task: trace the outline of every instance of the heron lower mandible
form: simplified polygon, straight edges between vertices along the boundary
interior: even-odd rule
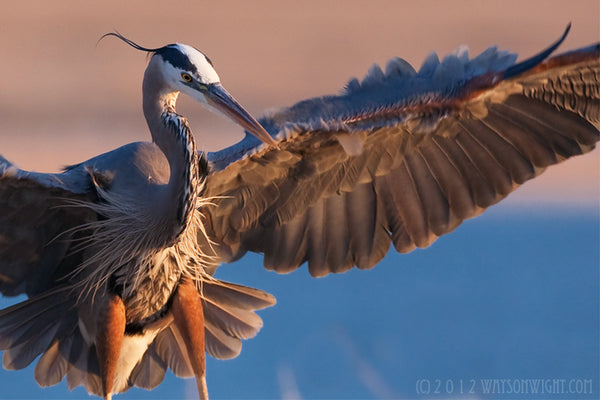
[[[209,58],[191,46],[175,44],[149,50],[120,35],[112,34],[135,48],[152,54],[143,81],[143,110],[154,142],[132,143],[52,175],[21,170],[0,157],[0,292],[4,295],[26,294],[30,299],[0,311],[0,350],[4,350],[3,364],[6,369],[23,369],[41,354],[34,376],[41,386],[55,385],[65,377],[69,388],[84,384],[88,392],[108,398],[131,387],[156,388],[169,368],[179,377],[195,376],[201,398],[206,398],[205,352],[219,359],[233,358],[241,352],[241,340],[255,336],[263,324],[255,311],[275,304],[273,295],[212,277],[219,263],[235,261],[249,251],[263,253],[265,267],[285,274],[306,262],[312,276],[374,267],[393,244],[399,253],[426,246],[505,197],[522,183],[539,175],[546,167],[591,150],[600,138],[600,43],[550,58],[569,30],[560,40],[535,56],[516,64],[516,55],[491,48],[471,60],[463,49],[440,60],[433,53],[418,72],[402,59],[391,60],[384,71],[374,66],[363,80],[351,80],[341,94],[310,99],[272,113],[258,122],[224,90]],[[227,116],[250,133],[240,142],[217,153],[198,153],[186,119],[175,112],[178,93],[186,94],[210,109]]]

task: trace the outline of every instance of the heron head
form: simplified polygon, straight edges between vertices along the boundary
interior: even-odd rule
[[[165,87],[170,91],[183,93],[193,98],[210,110],[228,118],[267,144],[275,145],[275,141],[266,131],[225,89],[220,83],[220,79],[210,59],[194,47],[183,44],[170,44],[160,48],[150,49],[141,46],[117,33],[110,33],[103,36],[113,36],[117,37],[136,49],[152,53],[151,63],[155,63],[160,70]]]
[[[214,85],[220,86],[220,79],[211,62],[203,53],[193,47],[183,44],[171,44],[154,50],[151,62],[156,62],[159,66],[163,79],[170,90],[177,90],[193,98],[202,103],[212,106],[209,101],[210,96],[208,92],[209,86]]]

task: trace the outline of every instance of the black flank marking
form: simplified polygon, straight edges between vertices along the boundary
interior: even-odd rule
[[[136,323],[129,323],[128,325],[127,323],[125,330],[125,334],[129,336],[139,335],[143,335],[144,331],[144,326],[143,328],[142,324]]]
[[[126,324],[125,334],[129,336],[139,335],[143,335],[145,330],[146,326],[166,316],[171,307],[173,299],[174,291],[171,296],[165,305],[158,312],[151,316],[143,320],[139,321],[133,322]]]
[[[184,218],[184,212],[186,208],[184,203],[183,205],[183,201],[179,201],[179,204],[177,210],[176,217],[178,221],[183,222]]]
[[[199,152],[199,157],[198,161],[199,173],[201,178],[205,178],[209,174],[210,170],[208,162],[207,155],[203,152]]]
[[[124,285],[122,284],[117,283],[117,280],[115,275],[114,274],[109,277],[108,282],[108,287],[109,293],[116,294],[114,295],[122,296],[122,294],[124,290]]]

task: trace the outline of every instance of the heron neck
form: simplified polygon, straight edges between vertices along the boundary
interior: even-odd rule
[[[177,176],[177,169],[183,168],[188,158],[183,157],[189,144],[194,142],[193,138],[189,133],[185,119],[176,113],[175,103],[179,93],[177,92],[156,93],[152,95],[146,95],[148,91],[144,90],[144,104],[143,106],[145,118],[151,134],[153,142],[160,148],[165,155],[169,163],[171,170],[171,180]]]
[[[145,77],[143,89],[144,98],[143,103],[144,114],[154,142],[166,156],[170,167],[170,178],[165,190],[164,199],[166,203],[162,209],[171,210],[165,222],[174,223],[173,229],[176,238],[183,232],[189,223],[196,202],[198,182],[198,158],[194,139],[188,126],[186,119],[176,113],[175,106],[179,92],[170,92],[163,86],[156,84],[158,80]]]

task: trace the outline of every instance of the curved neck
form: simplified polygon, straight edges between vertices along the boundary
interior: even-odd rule
[[[198,175],[198,157],[194,139],[186,120],[176,113],[175,106],[179,92],[174,92],[165,85],[159,71],[151,61],[145,73],[143,84],[143,110],[153,141],[165,155],[170,167],[170,177],[164,195],[163,210],[168,210],[164,216],[167,224],[172,226],[176,238],[184,231],[190,220],[191,212],[195,206],[199,182]]]

